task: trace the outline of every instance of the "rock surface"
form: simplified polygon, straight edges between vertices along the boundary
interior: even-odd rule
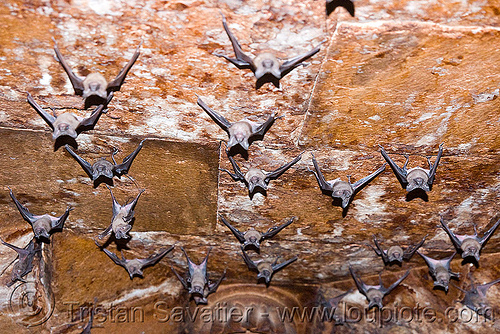
[[[462,275],[447,291],[435,290],[425,262],[417,255],[401,266],[385,266],[369,246],[375,234],[384,246],[414,244],[429,234],[421,252],[438,259],[451,255],[455,248],[439,224],[440,214],[458,234],[472,234],[475,223],[480,236],[500,218],[500,107],[498,74],[500,70],[500,0],[445,1],[441,0],[357,1],[354,19],[342,7],[326,18],[323,1],[237,0],[215,1],[102,0],[46,1],[6,1],[0,4],[0,156],[0,220],[0,238],[23,248],[34,235],[10,199],[7,185],[33,214],[61,215],[69,204],[73,208],[62,232],[53,234],[26,280],[7,288],[15,252],[0,245],[0,328],[18,333],[79,333],[84,329],[92,306],[97,305],[92,333],[223,333],[244,332],[289,333],[371,332],[384,333],[489,333],[498,329],[500,287],[494,286],[486,293],[495,320],[473,314],[459,302],[470,285],[469,272],[479,285],[499,278],[500,231],[493,234],[481,253],[480,266],[464,263],[458,254],[450,267]],[[115,178],[113,191],[120,204],[133,199],[142,188],[129,243],[106,242],[107,250],[130,257],[144,258],[175,243],[176,249],[133,281],[96,246],[93,240],[110,224],[112,213],[110,193],[103,184],[96,187],[63,147],[55,151],[48,126],[26,101],[26,91],[46,110],[53,108],[56,114],[68,111],[83,117],[89,114],[54,56],[52,36],[78,76],[98,71],[108,79],[115,77],[142,41],[140,56],[94,130],[79,135],[77,153],[90,162],[109,157],[116,147],[118,164],[145,138],[149,138],[130,169],[130,177]],[[232,169],[221,142],[228,137],[196,103],[197,95],[231,122],[246,118],[261,122],[271,111],[281,116],[260,141],[253,142],[246,157],[234,157],[244,173],[252,165],[271,172],[304,151],[301,161],[271,183],[267,192],[249,196],[246,186],[218,169]],[[433,163],[442,142],[445,148],[432,190],[425,196],[408,196],[389,167],[356,195],[346,211],[321,192],[311,170],[313,153],[326,179],[359,180],[383,165],[379,143],[400,166],[405,162],[403,154],[410,154],[409,167],[427,167],[427,155]],[[257,90],[251,70],[240,70],[213,52],[234,56],[219,14],[221,10],[245,52],[254,55],[271,48],[281,60],[307,52],[324,40],[320,52],[283,78],[279,89],[268,83]],[[220,213],[243,232],[252,227],[263,232],[296,216],[296,220],[272,239],[262,243],[260,255],[250,252],[252,258],[280,256],[279,263],[296,255],[299,260],[275,274],[270,285],[257,284],[256,273],[248,270],[241,257],[240,243],[216,217]],[[184,274],[188,267],[179,246],[183,246],[197,264],[213,246],[207,267],[211,280],[217,280],[227,267],[226,277],[216,293],[209,296],[207,306],[197,308],[168,266]],[[387,287],[411,267],[411,274],[385,299],[383,312],[371,309],[366,315],[367,299],[357,291],[348,269],[349,263],[367,284],[376,284],[379,271]],[[284,310],[312,311],[322,296],[327,299],[353,289],[340,303],[337,315],[347,314],[352,322],[342,327],[317,317],[280,319]],[[22,305],[22,296],[33,302]]]

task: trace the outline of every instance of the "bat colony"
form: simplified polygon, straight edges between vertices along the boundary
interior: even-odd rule
[[[120,151],[116,148],[111,154],[112,163],[103,157],[91,164],[84,158],[85,152],[76,152],[77,147],[76,138],[81,132],[93,129],[113,98],[113,94],[121,89],[127,75],[140,55],[141,42],[132,57],[115,78],[108,82],[100,73],[92,73],[83,78],[75,75],[55,42],[54,49],[58,61],[68,76],[76,94],[83,97],[85,109],[97,105],[86,119],[67,112],[58,115],[47,113],[28,92],[27,101],[52,129],[55,150],[63,144],[67,153],[76,160],[96,188],[103,182],[109,190],[112,204],[112,216],[110,225],[96,237],[100,240],[111,235],[107,243],[132,238],[128,233],[133,229],[135,207],[145,189],[141,189],[130,203],[119,205],[112,191],[113,178],[128,174],[133,162],[139,154],[146,140],[142,140],[135,149],[118,164],[113,157]],[[299,162],[304,152],[291,159],[284,159],[276,165],[276,169],[268,172],[253,164],[245,167],[246,173],[242,172],[235,158],[238,153],[232,149],[239,147],[246,153],[254,140],[261,140],[278,118],[273,111],[261,124],[244,118],[231,122],[210,108],[199,96],[196,102],[220,128],[228,134],[226,154],[234,173],[224,168],[219,168],[234,180],[244,183],[251,199],[255,192],[260,192],[266,197],[270,181],[279,177]],[[315,156],[311,153],[312,168],[304,167],[314,175],[320,189],[325,194],[332,197],[334,205],[339,206],[346,212],[355,195],[385,171],[387,163],[406,192],[429,192],[432,188],[443,151],[443,144],[440,144],[434,164],[427,158],[429,170],[418,166],[407,170],[410,155],[403,153],[406,161],[401,168],[379,144],[381,156],[385,163],[370,174],[352,183],[349,174],[346,182],[338,178],[331,181],[326,180]],[[296,255],[280,261],[280,255],[261,254],[261,242],[275,237],[298,218],[293,217],[284,223],[270,228],[264,233],[251,226],[243,233],[219,213],[218,218],[234,235],[239,243],[243,262],[249,269],[257,272],[257,280],[269,285],[274,274],[299,259]],[[23,219],[32,226],[34,237],[24,248],[19,248],[0,239],[1,243],[18,253],[18,259],[14,264],[8,286],[20,281],[32,270],[34,257],[40,252],[43,243],[49,243],[52,234],[63,229],[64,224],[73,208],[68,206],[61,216],[55,217],[48,214],[34,215],[15,196],[9,187],[11,198]],[[272,53],[261,53],[254,57],[244,53],[240,44],[229,28],[226,19],[222,14],[222,24],[234,51],[235,59],[219,53],[214,54],[227,60],[240,69],[250,69],[257,79],[256,90],[266,83],[271,83],[278,87],[281,78],[319,52],[320,45],[303,54],[282,62]],[[419,241],[405,248],[386,239],[383,244],[391,244],[388,249],[384,249],[376,236],[372,237],[375,246],[369,245],[387,266],[408,262],[416,252],[423,258],[434,281],[434,287],[448,292],[451,279],[459,279],[460,275],[451,270],[451,262],[456,252],[447,257],[434,259],[418,251],[423,246],[428,234]],[[187,268],[183,278],[171,264],[170,268],[196,304],[207,304],[209,294],[215,293],[225,276],[225,270],[214,283],[208,277],[208,257],[213,248],[209,248],[203,261],[197,265],[190,258],[182,246]],[[479,264],[481,250],[500,224],[500,219],[479,237],[474,224],[474,235],[456,235],[441,216],[440,223],[453,245],[465,261]],[[131,280],[136,276],[143,277],[143,269],[161,261],[174,247],[158,247],[159,251],[144,258],[127,259],[121,250],[121,258],[94,239],[96,245],[116,264],[125,268]],[[382,300],[410,274],[408,270],[388,287],[384,286],[380,272],[378,285],[367,285],[356,274],[350,264],[349,271],[359,292],[365,296],[369,307],[383,308]],[[487,304],[486,293],[489,288],[500,281],[500,279],[476,286],[471,275],[469,289],[457,288],[465,294],[461,303],[478,313]],[[354,4],[348,0],[327,0],[326,5],[327,16],[340,5],[354,17]],[[349,291],[327,301],[321,294],[319,305],[328,308],[336,308],[340,301]],[[93,317],[92,313],[84,332],[90,332]],[[289,228],[280,235],[294,232]],[[258,259],[252,258],[247,251],[252,252]],[[238,222],[238,216],[230,218]],[[323,171],[327,168],[323,162]]]

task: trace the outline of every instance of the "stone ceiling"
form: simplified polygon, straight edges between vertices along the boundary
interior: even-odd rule
[[[498,321],[449,321],[445,309],[463,310],[464,293],[452,285],[447,293],[435,289],[424,260],[417,255],[401,266],[385,266],[368,245],[376,234],[383,246],[415,244],[428,234],[422,253],[438,258],[451,255],[455,248],[439,223],[440,214],[458,234],[471,234],[476,223],[480,236],[500,218],[500,138],[499,134],[500,0],[419,0],[355,1],[355,18],[340,8],[326,18],[324,1],[236,0],[217,1],[101,0],[7,1],[0,4],[0,166],[0,238],[23,248],[34,234],[10,200],[8,186],[32,213],[61,215],[69,204],[73,208],[62,232],[54,234],[26,280],[42,283],[42,304],[52,311],[48,320],[34,327],[47,313],[32,315],[11,305],[28,283],[8,287],[15,251],[0,245],[0,327],[17,332],[80,333],[89,317],[71,314],[71,309],[90,308],[96,296],[103,310],[138,308],[145,313],[143,321],[95,318],[92,333],[225,332],[305,333],[356,332],[404,333],[447,332],[489,333],[499,328]],[[146,189],[137,206],[130,241],[123,250],[127,258],[144,257],[176,243],[175,251],[133,280],[96,247],[93,239],[109,225],[112,214],[110,193],[103,184],[95,188],[81,168],[62,147],[55,151],[49,128],[25,100],[28,91],[45,110],[89,115],[54,55],[52,37],[78,76],[97,71],[112,79],[126,63],[142,40],[141,54],[95,129],[78,136],[78,154],[92,162],[117,150],[118,163],[144,139],[148,138],[129,171],[135,182],[125,177],[115,178],[113,191],[120,204],[136,197],[139,188]],[[279,321],[271,310],[297,306],[300,310],[315,307],[321,294],[327,299],[352,289],[342,304],[366,309],[366,298],[357,291],[348,269],[349,263],[364,281],[375,285],[380,271],[386,286],[411,269],[410,275],[383,302],[390,308],[428,306],[437,312],[437,321],[388,321],[382,324],[365,319],[343,326],[334,326],[331,322]],[[198,94],[206,104],[232,122],[245,117],[260,122],[273,111],[280,116],[262,139],[251,144],[248,157],[234,156],[244,172],[253,165],[271,172],[304,151],[300,161],[269,186],[267,193],[250,196],[245,186],[218,169],[232,169],[221,144],[228,137],[195,102]],[[379,168],[384,162],[377,145],[382,145],[400,166],[406,160],[395,152],[410,154],[409,167],[427,167],[426,155],[435,160],[440,142],[445,146],[433,187],[426,197],[409,197],[389,168],[359,192],[346,211],[321,192],[311,170],[313,153],[326,179],[359,180]],[[160,309],[197,308],[169,267],[185,273],[187,264],[179,246],[183,246],[197,264],[213,246],[207,269],[214,281],[227,269],[226,277],[216,293],[209,296],[208,308],[223,303],[258,309],[256,318],[243,323],[162,320]],[[232,46],[222,26],[220,10],[245,51],[254,55],[272,49],[281,60],[305,53],[323,41],[320,52],[283,78],[279,89],[268,83],[257,90],[251,70],[240,70],[213,52],[233,56]],[[280,255],[280,262],[296,256],[298,260],[274,275],[268,288],[244,265],[238,240],[216,217],[220,213],[243,232],[252,226],[261,232],[297,216],[293,223],[261,246],[261,255]],[[462,276],[453,284],[467,290],[470,272],[479,284],[500,278],[500,232],[495,233],[484,247],[479,267],[462,261],[458,254],[450,266]],[[486,296],[498,319],[500,287],[493,286]],[[111,241],[107,249],[118,254],[117,245]]]

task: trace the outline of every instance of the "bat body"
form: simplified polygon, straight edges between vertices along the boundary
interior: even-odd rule
[[[273,258],[268,258],[255,261],[251,260],[245,251],[243,245],[241,246],[242,254],[243,258],[249,269],[253,270],[258,272],[257,280],[264,279],[266,284],[268,286],[274,273],[280,270],[286,266],[297,260],[296,256],[290,259],[279,264],[277,263],[280,256],[274,257],[275,259],[273,262]]]
[[[402,282],[408,275],[410,271],[409,270],[400,278],[390,286],[386,289],[383,285],[380,272],[379,277],[379,285],[367,285],[359,278],[355,274],[351,266],[349,268],[351,274],[360,293],[361,293],[369,300],[368,310],[375,306],[381,309],[383,307],[382,302],[384,296],[388,294]]]
[[[115,91],[119,91],[124,81],[126,76],[140,54],[140,50],[141,42],[137,48],[132,58],[119,73],[116,78],[108,83],[102,74],[98,73],[91,73],[84,78],[81,78],[74,74],[74,73],[62,55],[55,42],[54,50],[57,58],[70,80],[76,95],[81,95],[85,101],[85,109],[92,105],[99,104],[103,104],[108,98],[111,93]]]
[[[388,250],[383,250],[378,241],[374,235],[374,242],[377,248],[375,248],[370,245],[377,255],[382,257],[385,264],[390,264],[396,262],[402,264],[403,260],[409,261],[416,251],[422,246],[427,236],[427,234],[419,243],[413,246],[409,246],[404,250],[398,245],[391,246]]]
[[[355,15],[355,7],[353,1],[349,0],[327,0],[326,3],[326,13],[328,17],[337,7],[342,7],[346,9],[353,18]]]
[[[248,150],[252,137],[262,137],[273,123],[279,117],[275,117],[274,111],[265,122],[261,124],[244,119],[233,123],[230,122],[210,108],[198,97],[197,103],[223,130],[227,132],[229,136],[229,140],[227,144],[228,149],[239,144],[244,150]]]
[[[267,191],[268,184],[270,180],[275,179],[282,175],[286,171],[300,160],[303,152],[295,158],[295,159],[288,163],[271,172],[266,172],[257,168],[253,167],[249,168],[246,174],[243,174],[240,169],[236,162],[232,156],[228,155],[228,157],[232,165],[235,175],[226,169],[219,169],[226,172],[235,180],[244,182],[247,186],[251,195],[257,187]]]
[[[38,244],[33,238],[25,248],[19,248],[13,245],[6,242],[0,238],[0,242],[6,246],[12,249],[18,253],[18,261],[14,265],[11,275],[11,281],[7,283],[8,288],[18,280],[24,282],[26,281],[22,278],[26,275],[32,270],[33,266],[33,260],[36,253],[41,250],[40,244]]]
[[[53,140],[56,140],[61,137],[67,136],[75,139],[81,132],[93,129],[102,114],[113,97],[112,92],[104,103],[99,105],[88,118],[82,118],[70,113],[63,113],[57,116],[56,115],[52,115],[43,110],[34,100],[29,92],[27,101],[37,112],[53,130]]]
[[[279,226],[272,227],[266,233],[261,233],[253,228],[253,227],[245,232],[241,232],[230,224],[223,216],[219,214],[219,217],[224,224],[228,227],[242,244],[244,250],[249,247],[254,247],[255,249],[260,250],[260,242],[266,239],[271,238],[277,234],[283,229],[289,225],[294,221],[295,217],[293,217],[287,222]]]
[[[332,181],[326,181],[319,167],[314,155],[312,155],[312,159],[315,170],[311,172],[313,172],[320,187],[322,191],[331,194],[332,198],[338,198],[341,202],[341,206],[344,210],[348,206],[355,194],[361,190],[365,186],[370,182],[377,176],[385,170],[386,163],[376,171],[368,176],[359,180],[353,184],[352,184],[350,180],[350,176],[348,176],[348,181],[342,181],[338,178]]]
[[[135,276],[143,277],[143,269],[146,267],[155,265],[158,262],[169,252],[173,250],[174,246],[169,247],[171,248],[161,250],[159,253],[151,255],[147,258],[143,259],[139,259],[137,258],[129,260],[124,257],[123,252],[121,254],[121,259],[113,253],[104,248],[102,250],[118,265],[124,267],[127,271],[131,280]],[[96,241],[96,243],[100,248],[100,246]]]
[[[231,58],[222,54],[214,53],[217,57],[222,57],[229,61],[240,69],[251,69],[257,80],[257,88],[260,88],[261,85],[266,82],[271,82],[279,89],[279,80],[295,68],[299,66],[307,66],[303,62],[317,53],[320,49],[319,44],[317,47],[306,53],[285,61],[282,64],[273,53],[267,52],[261,53],[254,58],[249,56],[243,52],[241,46],[236,38],[229,29],[224,15],[222,15],[223,26],[232,44],[236,58]]]
[[[476,312],[480,315],[491,318],[492,317],[485,312],[487,308],[489,308],[488,302],[486,296],[488,289],[492,286],[500,282],[500,279],[497,279],[488,283],[477,285],[475,284],[471,275],[469,273],[469,277],[471,281],[471,285],[469,290],[464,290],[459,287],[456,287],[465,293],[463,300],[461,300],[461,303],[470,309]]]
[[[452,232],[444,221],[441,216],[441,224],[444,230],[446,231],[455,247],[461,254],[462,258],[466,258],[473,257],[477,263],[479,262],[480,256],[480,252],[485,243],[497,228],[500,224],[500,220],[497,221],[488,231],[484,233],[483,237],[478,237],[476,227],[474,224],[474,235],[457,235]]]
[[[225,276],[226,273],[226,269],[217,282],[213,283],[209,280],[207,269],[208,258],[212,248],[209,249],[206,256],[202,262],[198,265],[191,261],[183,247],[180,248],[183,251],[187,261],[188,267],[187,279],[182,278],[172,266],[170,267],[185,289],[187,289],[194,299],[196,304],[207,304],[207,299],[208,295],[215,292]]]
[[[429,268],[429,272],[430,272],[434,279],[434,287],[442,288],[446,291],[448,291],[449,282],[451,278],[459,279],[459,274],[451,271],[450,264],[453,258],[456,254],[456,251],[448,258],[436,260],[424,255],[418,251],[417,252],[425,261]]]
[[[406,162],[401,169],[388,155],[382,146],[378,145],[381,149],[381,154],[390,166],[404,189],[410,192],[416,189],[421,189],[426,192],[431,190],[432,185],[434,181],[435,175],[443,150],[443,144],[440,143],[438,155],[434,164],[431,163],[429,158],[427,158],[429,166],[429,171],[420,167],[415,167],[408,170],[407,165],[409,160],[409,156],[405,154]]]
[[[112,232],[114,233],[116,239],[129,238],[128,233],[132,227],[131,223],[133,219],[134,215],[134,209],[138,201],[140,196],[145,190],[143,188],[136,197],[131,203],[126,204],[122,206],[117,202],[111,190],[108,186],[109,191],[110,191],[113,203],[112,207],[113,213],[111,223],[106,230],[101,233],[98,237],[101,239]]]
[[[110,181],[112,183],[113,176],[120,178],[123,174],[127,174],[135,158],[141,149],[142,149],[144,140],[142,140],[136,149],[131,154],[124,158],[122,164],[117,164],[113,156],[117,153],[116,149],[112,154],[113,164],[104,158],[99,159],[92,165],[78,155],[67,145],[64,145],[66,149],[80,165],[86,173],[94,182],[94,187],[98,187],[100,178]]]
[[[49,239],[51,234],[57,230],[61,230],[63,227],[65,222],[68,217],[69,213],[73,208],[67,206],[65,213],[59,217],[54,217],[50,215],[46,214],[42,215],[34,215],[24,206],[20,203],[14,195],[11,189],[9,188],[10,192],[10,196],[14,202],[23,219],[31,225],[36,239],[39,240],[42,238]]]

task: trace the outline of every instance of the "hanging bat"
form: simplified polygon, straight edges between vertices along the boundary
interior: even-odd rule
[[[22,205],[17,199],[14,195],[11,189],[9,187],[10,196],[14,202],[18,210],[22,216],[24,220],[28,222],[32,227],[34,235],[37,240],[44,238],[48,240],[51,234],[57,230],[62,230],[65,222],[68,217],[69,212],[74,209],[68,206],[64,214],[59,217],[54,217],[47,214],[41,215],[34,215],[30,213],[29,209]]]
[[[320,290],[318,298],[319,299],[318,306],[322,307],[327,310],[328,310],[327,314],[330,314],[335,322],[336,325],[340,325],[345,323],[344,319],[336,315],[335,316],[335,311],[338,307],[339,302],[347,295],[351,293],[353,289],[349,289],[347,292],[343,293],[332,298],[328,300],[326,300],[322,292]],[[329,317],[328,320],[332,320]],[[322,313],[325,314],[325,312]]]
[[[468,290],[464,290],[457,286],[455,286],[465,294],[463,300],[459,301],[465,306],[481,315],[485,316],[485,318],[491,318],[491,316],[486,312],[489,308],[488,302],[486,296],[488,289],[495,284],[499,283],[500,279],[497,279],[488,283],[476,285],[470,272],[469,274],[469,278],[471,282],[471,285]]]
[[[418,251],[417,252],[425,261],[429,268],[429,273],[433,276],[434,280],[434,288],[443,288],[447,293],[450,279],[453,278],[458,279],[460,275],[451,271],[450,264],[453,258],[456,254],[456,251],[448,258],[436,260],[424,255]]]
[[[441,216],[441,224],[444,230],[446,231],[455,247],[461,254],[462,258],[466,258],[473,257],[477,263],[479,262],[480,256],[480,252],[482,248],[489,238],[497,228],[500,224],[500,219],[480,238],[478,237],[476,225],[474,223],[474,235],[457,235],[452,232],[444,221]]]
[[[259,89],[264,83],[269,82],[273,83],[279,89],[279,80],[298,66],[307,66],[303,62],[314,55],[320,50],[320,46],[324,41],[320,43],[317,47],[306,53],[280,63],[276,56],[268,52],[261,53],[254,58],[249,56],[243,52],[241,46],[236,38],[229,29],[224,15],[221,12],[222,18],[223,26],[232,44],[236,58],[231,58],[222,54],[214,53],[217,57],[222,57],[229,61],[239,69],[251,69],[257,80],[256,88]]]
[[[409,274],[410,270],[407,270],[405,274],[390,286],[386,289],[383,285],[380,272],[379,277],[379,285],[371,286],[372,285],[367,285],[359,278],[355,274],[351,266],[349,268],[351,274],[360,293],[362,293],[366,297],[369,302],[368,309],[370,309],[376,305],[380,310],[383,307],[382,302],[384,296],[388,294],[402,282]]]
[[[114,156],[119,150],[115,149],[111,156],[113,163],[109,162],[103,157],[96,161],[92,165],[79,156],[67,145],[65,145],[66,150],[71,154],[80,165],[86,173],[94,182],[94,188],[100,184],[100,179],[108,180],[112,184],[113,175],[119,178],[124,174],[127,174],[135,158],[143,146],[144,139],[132,153],[125,158],[121,164],[116,163]]]
[[[19,248],[13,245],[6,242],[0,237],[0,242],[6,246],[12,249],[18,253],[18,261],[14,265],[11,275],[11,281],[7,283],[8,288],[9,287],[19,280],[19,281],[26,282],[23,277],[32,271],[33,265],[33,261],[35,254],[41,250],[41,245],[35,241],[34,237],[24,248]]]
[[[132,226],[131,223],[133,219],[134,215],[134,209],[138,201],[140,196],[145,190],[145,189],[140,190],[139,193],[134,200],[130,203],[126,204],[122,206],[117,202],[113,194],[111,189],[107,186],[111,194],[112,200],[113,201],[112,208],[113,214],[112,218],[111,223],[98,237],[100,240],[112,232],[114,233],[116,239],[126,238],[125,239],[130,237],[127,233],[131,230]]]
[[[344,210],[350,203],[355,194],[361,190],[365,186],[370,182],[377,176],[385,170],[386,164],[385,164],[376,171],[368,176],[359,180],[353,184],[351,183],[350,179],[350,175],[348,175],[348,181],[342,181],[338,178],[332,181],[326,181],[323,175],[313,154],[312,155],[312,159],[315,170],[311,172],[313,172],[319,185],[321,190],[327,193],[331,193],[332,198],[337,198],[341,200],[341,206]]]
[[[376,246],[376,248],[370,245],[371,248],[375,251],[377,255],[382,257],[385,265],[390,264],[394,262],[399,262],[397,263],[402,264],[403,260],[409,261],[414,254],[423,244],[425,240],[428,235],[426,235],[419,243],[413,246],[410,246],[404,250],[398,245],[392,246],[387,250],[383,250],[380,245],[376,237],[373,235],[373,239]]]
[[[57,59],[60,63],[67,74],[75,91],[75,94],[83,97],[85,101],[85,108],[95,105],[103,104],[109,97],[112,92],[119,91],[124,81],[126,76],[140,54],[140,47],[142,43],[140,43],[131,59],[119,73],[115,79],[109,82],[105,79],[103,75],[99,73],[91,73],[84,78],[81,78],[74,74],[74,73],[62,55],[55,40],[54,49]]]
[[[257,168],[253,167],[249,168],[246,174],[242,173],[239,167],[236,163],[233,157],[228,154],[228,157],[232,165],[235,175],[226,169],[220,168],[220,170],[226,172],[236,181],[240,181],[245,183],[249,190],[249,193],[252,194],[257,186],[258,187],[264,190],[267,190],[268,184],[272,179],[275,179],[282,175],[283,173],[295,164],[300,160],[303,153],[302,151],[295,159],[288,163],[271,172],[266,172]]]
[[[177,277],[185,289],[187,289],[192,296],[196,304],[207,304],[207,299],[208,295],[215,292],[226,275],[226,269],[217,282],[213,283],[210,281],[207,271],[207,261],[212,247],[210,247],[204,260],[198,265],[191,261],[183,247],[181,248],[187,260],[188,268],[187,278],[183,279],[171,265],[171,269]]]
[[[257,137],[263,137],[264,135],[275,120],[282,117],[275,117],[274,111],[268,117],[266,121],[260,124],[246,119],[231,123],[210,108],[198,96],[197,103],[223,130],[227,132],[229,136],[229,140],[226,147],[229,149],[234,146],[239,144],[244,150],[248,150],[250,143],[250,139]]]
[[[407,165],[409,160],[409,156],[405,154],[406,162],[401,169],[388,155],[382,146],[380,145],[382,155],[392,169],[403,188],[409,192],[417,189],[421,189],[425,191],[430,191],[434,181],[435,175],[443,150],[444,143],[440,144],[438,154],[434,164],[431,163],[429,158],[427,158],[429,166],[429,171],[420,167],[415,167],[407,170]]]
[[[37,112],[53,130],[53,140],[56,140],[61,137],[68,136],[75,139],[81,132],[91,130],[94,128],[101,115],[107,107],[108,103],[113,99],[113,93],[109,94],[107,99],[104,104],[100,104],[92,113],[88,118],[82,118],[68,112],[56,116],[55,111],[52,115],[43,110],[34,100],[32,96],[28,93],[27,101]]]
[[[350,0],[327,0],[326,3],[326,15],[328,16],[338,7],[342,7],[346,9],[353,18],[355,15],[355,8],[354,3]]]
[[[290,259],[279,264],[277,263],[280,256],[276,256],[274,261],[270,258],[263,259],[255,261],[251,260],[245,251],[245,250],[242,244],[241,248],[242,252],[242,256],[246,264],[250,270],[258,271],[257,280],[258,282],[262,277],[265,281],[268,286],[274,273],[280,270],[286,266],[297,260],[297,256]]]
[[[294,221],[295,217],[293,217],[287,222],[279,226],[271,227],[266,233],[261,233],[253,228],[253,227],[243,233],[231,225],[223,216],[219,214],[219,217],[224,224],[230,229],[243,246],[244,250],[249,247],[253,247],[259,251],[260,249],[260,242],[265,239],[269,239],[276,235],[283,229],[289,225]]]
[[[93,325],[93,321],[97,302],[97,299],[98,298],[94,297],[94,304],[89,313],[89,320],[87,324],[83,329],[83,331],[79,334],[91,334],[91,329]]]
[[[167,249],[163,249],[158,253],[150,256],[144,259],[140,259],[136,258],[131,260],[127,260],[124,256],[122,251],[121,254],[121,259],[113,253],[106,249],[101,247],[97,241],[95,241],[96,245],[110,257],[116,264],[121,266],[125,268],[129,274],[131,281],[135,275],[143,277],[143,269],[146,267],[153,266],[158,262],[169,252],[174,249],[174,245]]]

